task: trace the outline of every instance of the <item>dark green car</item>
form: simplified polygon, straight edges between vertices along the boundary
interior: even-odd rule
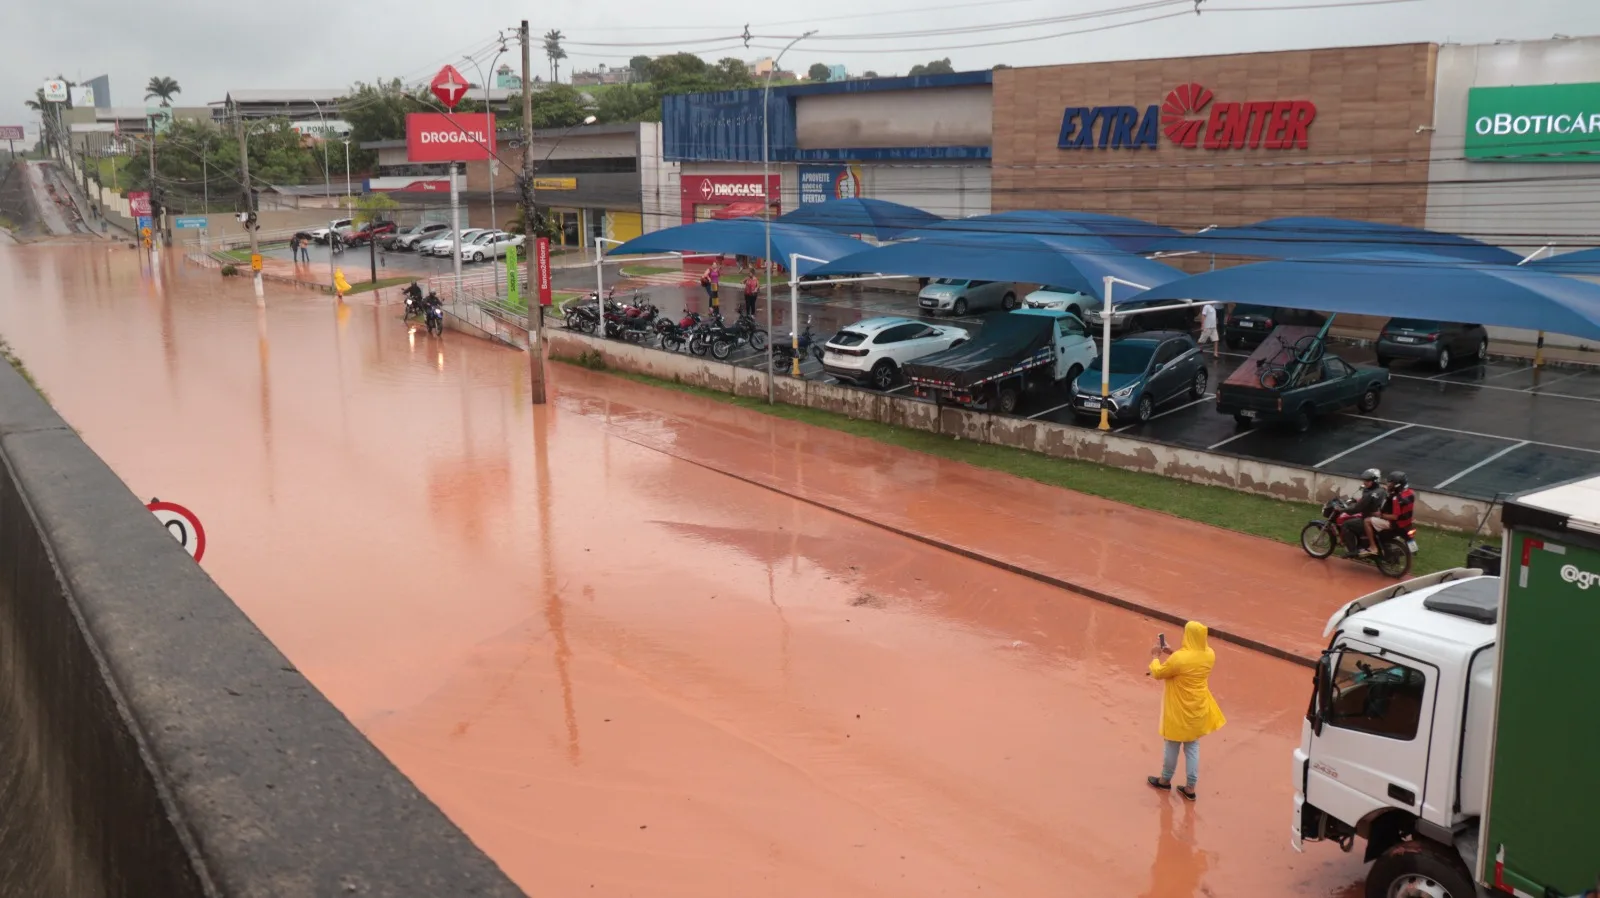
[[[1233,415],[1238,425],[1247,426],[1257,422],[1286,423],[1300,431],[1308,430],[1316,418],[1352,407],[1364,414],[1375,411],[1390,380],[1389,372],[1383,368],[1356,367],[1333,355],[1325,355],[1320,360],[1307,364],[1296,364],[1287,369],[1264,370],[1252,362],[1242,366],[1220,385],[1217,395],[1218,412]]]

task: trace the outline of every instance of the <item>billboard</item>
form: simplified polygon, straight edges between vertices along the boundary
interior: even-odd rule
[[[801,205],[826,202],[830,200],[861,198],[861,185],[859,172],[855,166],[841,165],[800,165],[798,169],[799,191],[799,201]]]
[[[495,122],[493,113],[442,114],[438,113],[409,113],[407,117],[407,140],[408,162],[470,162],[490,159],[495,149]]]
[[[1239,100],[1218,100],[1212,90],[1192,81],[1170,89],[1160,104],[1147,104],[1142,110],[1134,105],[1074,106],[1065,108],[1058,140],[1059,149],[1157,149],[1161,133],[1173,144],[1188,149],[1202,148],[1213,151],[1249,149],[1286,150],[1308,148],[1310,127],[1318,112],[1314,103],[1307,99]]]
[[[81,85],[70,88],[71,105],[76,108],[96,108],[96,95],[93,87],[88,85]]]
[[[52,80],[44,83],[43,88],[46,101],[51,102],[66,102],[70,99],[69,89],[65,81]]]
[[[1490,161],[1600,161],[1600,82],[1506,87],[1473,87],[1468,90],[1468,113],[1464,144],[1466,158]]]
[[[127,195],[131,213],[137,217],[146,217],[151,215],[150,195],[148,191],[129,191]]]
[[[699,218],[710,218],[718,208],[736,204],[752,206],[759,212],[765,198],[770,196],[775,206],[780,196],[780,175],[772,174],[764,191],[761,174],[737,175],[682,175],[680,180],[683,223],[691,223]]]
[[[0,140],[13,141],[25,140],[23,125],[5,125],[0,127]]]

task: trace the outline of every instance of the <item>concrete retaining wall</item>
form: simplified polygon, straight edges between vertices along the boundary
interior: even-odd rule
[[[343,717],[267,640],[144,508],[143,504],[10,367],[0,363],[0,896],[163,896],[514,896],[522,893]]]
[[[1354,495],[1360,484],[1349,478],[1300,467],[1159,443],[1138,437],[1055,423],[987,414],[848,387],[780,376],[775,379],[774,391],[777,401],[893,425],[1036,452],[1054,457],[1082,460],[1293,501],[1319,503],[1338,495]],[[705,359],[606,340],[558,329],[548,332],[553,356],[573,357],[586,350],[600,350],[609,367],[745,396],[766,396],[766,373]],[[1417,518],[1423,522],[1450,530],[1475,530],[1490,509],[1487,502],[1445,493],[1417,492]],[[1484,530],[1498,533],[1498,516]]]

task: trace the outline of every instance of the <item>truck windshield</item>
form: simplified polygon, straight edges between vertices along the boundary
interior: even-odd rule
[[[1143,345],[1124,346],[1113,343],[1110,352],[1111,361],[1110,374],[1140,374],[1144,373],[1154,352],[1154,347]],[[1100,371],[1103,357],[1098,357],[1090,363],[1089,370]]]

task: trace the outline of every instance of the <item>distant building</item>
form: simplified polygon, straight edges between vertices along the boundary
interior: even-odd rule
[[[514,73],[509,64],[502,64],[495,72],[494,88],[512,91],[520,91],[522,84],[520,76]]]
[[[576,72],[572,73],[570,81],[573,86],[593,86],[631,83],[634,79],[634,74],[631,68],[612,68],[600,63],[595,71]]]
[[[847,81],[849,77],[845,66],[841,64],[829,65],[829,74],[827,80],[831,82]]]
[[[95,108],[104,109],[111,109],[111,96],[108,75],[102,75],[83,81],[83,85],[93,90]]]
[[[337,112],[339,101],[350,91],[342,89],[265,90],[234,90],[229,92],[224,100],[208,103],[214,119],[221,121],[230,117],[234,107],[244,118],[261,118],[284,117],[294,120],[311,119],[325,119]]]

